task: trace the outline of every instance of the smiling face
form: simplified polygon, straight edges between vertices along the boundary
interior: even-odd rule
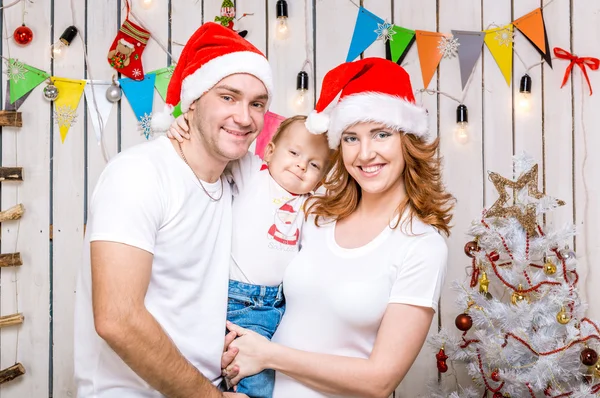
[[[270,142],[265,149],[264,159],[268,164],[270,173],[277,183],[289,192],[295,194],[305,194],[313,191],[324,176],[327,169],[330,152],[326,136],[311,134],[301,121],[294,121],[280,132],[276,142]]]
[[[268,100],[268,93],[263,83],[257,77],[247,74],[234,74],[223,79],[191,105],[188,120],[193,133],[197,133],[210,155],[221,161],[228,161],[238,159],[246,154],[251,143],[262,129]]]
[[[384,123],[364,122],[348,127],[343,133],[341,139],[341,152],[344,165],[349,174],[355,179],[362,189],[363,194],[385,194],[404,191],[403,173],[405,168],[405,163],[402,151],[402,144],[401,133],[385,127]]]

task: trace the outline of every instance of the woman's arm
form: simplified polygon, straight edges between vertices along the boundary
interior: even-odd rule
[[[368,359],[364,359],[306,352],[289,348],[278,344],[272,343],[258,335],[234,325],[229,328],[242,336],[231,344],[240,350],[234,363],[239,366],[240,372],[232,381],[236,383],[242,378],[265,369],[275,369],[313,388],[325,393],[366,397],[387,398],[401,382],[416,358],[425,340],[431,324],[434,312],[431,308],[421,307],[404,304],[389,304],[383,318],[372,353]]]

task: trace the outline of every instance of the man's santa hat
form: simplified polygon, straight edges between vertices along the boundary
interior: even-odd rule
[[[246,73],[254,76],[263,82],[267,90],[270,102],[273,94],[273,81],[271,68],[264,54],[250,43],[235,32],[219,24],[212,22],[207,22],[200,27],[190,38],[183,49],[174,71],[168,87],[164,112],[156,112],[152,117],[151,126],[154,131],[162,132],[167,131],[174,120],[172,114],[174,106],[181,102],[181,112],[187,112],[191,104],[225,77],[239,73]]]
[[[427,110],[416,105],[408,73],[400,66],[393,62],[382,58],[366,58],[342,64],[328,72],[324,77],[320,96],[315,108],[309,115],[305,123],[308,130],[314,134],[327,133],[330,148],[335,150],[339,146],[342,134],[345,129],[359,122],[376,122],[383,123],[388,127],[421,137],[426,137],[428,132]],[[341,94],[337,103],[333,103],[341,90]],[[325,113],[327,107],[333,108]]]

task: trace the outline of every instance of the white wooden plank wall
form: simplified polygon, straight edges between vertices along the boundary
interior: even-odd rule
[[[600,232],[600,213],[594,204],[600,202],[600,158],[594,154],[600,143],[595,127],[599,122],[600,93],[590,97],[577,68],[565,88],[559,88],[568,62],[554,59],[554,68],[538,65],[529,70],[533,81],[532,108],[527,114],[512,106],[518,100],[518,83],[527,68],[540,61],[539,55],[521,34],[515,31],[515,47],[523,62],[515,56],[511,88],[506,84],[490,52],[484,47],[464,97],[469,110],[470,142],[461,146],[453,140],[456,103],[445,97],[426,95],[416,97],[429,111],[431,134],[440,137],[446,185],[457,198],[453,234],[448,240],[450,256],[447,284],[443,291],[441,310],[430,331],[434,332],[442,325],[452,325],[458,312],[449,285],[452,280],[466,278],[465,269],[469,264],[463,252],[468,225],[480,215],[481,207],[491,205],[498,195],[487,179],[488,169],[508,176],[512,175],[511,156],[525,149],[540,163],[540,186],[568,203],[546,219],[548,225],[559,226],[567,222],[576,222],[579,234],[572,242],[579,256],[582,295],[590,302],[589,317],[600,319],[600,306],[591,293],[600,280],[600,271],[587,265],[600,253],[596,237]],[[72,356],[73,308],[76,275],[87,214],[87,200],[105,164],[82,96],[76,122],[63,144],[51,114],[51,106],[41,95],[43,85],[37,88],[20,108],[24,122],[23,128],[2,127],[1,165],[24,167],[24,182],[1,184],[1,211],[22,202],[27,210],[20,222],[4,222],[1,227],[1,253],[21,252],[24,264],[18,269],[0,269],[0,316],[23,311],[26,320],[22,326],[0,329],[0,368],[6,368],[19,360],[28,371],[24,377],[0,386],[0,397],[74,397]],[[238,15],[253,13],[235,25],[250,32],[246,38],[267,54],[274,69],[276,88],[272,111],[289,117],[294,114],[289,102],[295,91],[295,79],[308,56],[311,99],[318,95],[322,79],[326,72],[346,59],[359,3],[389,22],[411,29],[438,31],[486,29],[490,24],[504,25],[544,4],[539,0],[361,0],[288,0],[291,37],[284,43],[274,40],[275,0],[237,0]],[[105,56],[125,14],[122,1],[75,0],[75,21],[72,20],[70,0],[27,1],[26,21],[36,35],[28,47],[18,47],[11,39],[2,41],[2,53],[58,76],[79,79],[110,80],[113,73]],[[146,73],[168,65],[179,57],[183,45],[202,22],[213,20],[220,10],[221,0],[155,0],[151,10],[142,9],[139,0],[133,0],[133,11],[174,57],[168,55],[151,39],[142,57]],[[600,56],[600,4],[593,0],[555,0],[543,11],[550,44],[583,56]],[[126,96],[112,111],[105,132],[104,143],[109,156],[144,141]],[[395,395],[399,397],[415,397],[425,393],[425,382],[437,376],[433,353],[425,348]],[[443,59],[428,88],[445,91],[456,97],[462,97],[458,59]],[[73,22],[81,30],[63,61],[51,63],[48,46]],[[423,87],[416,44],[403,61],[416,89]],[[22,21],[21,6],[6,9],[0,22],[5,39]],[[376,42],[363,55],[385,57],[384,43]],[[591,85],[600,92],[600,74],[590,71]],[[83,44],[87,45],[91,74],[85,68]],[[465,372],[457,371],[459,381],[468,383]],[[162,109],[162,101],[156,92],[154,106]],[[6,83],[3,77],[1,94],[5,93]],[[500,290],[492,290],[494,294],[506,294]]]

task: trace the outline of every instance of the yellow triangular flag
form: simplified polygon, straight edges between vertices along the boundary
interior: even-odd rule
[[[484,41],[498,65],[508,85],[510,85],[512,69],[513,49],[513,24],[509,24],[505,26],[484,31],[485,35]]]
[[[58,90],[58,96],[54,101],[55,108],[54,115],[55,122],[59,127],[62,142],[63,144],[70,127],[75,123],[77,114],[77,109],[87,80],[77,80],[52,76],[51,80]]]

